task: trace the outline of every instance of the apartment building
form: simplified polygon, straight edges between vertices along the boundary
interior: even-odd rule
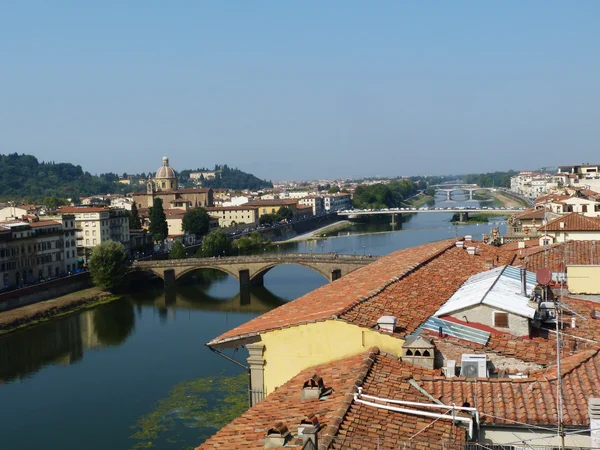
[[[323,196],[324,210],[329,212],[350,209],[352,205],[351,197],[350,194],[344,193],[340,193],[336,194],[327,194]]]
[[[210,216],[218,219],[220,227],[229,227],[242,224],[249,225],[254,225],[258,224],[259,215],[257,206],[251,206],[247,203],[241,206],[213,207],[206,208],[206,209]]]
[[[75,271],[78,265],[77,258],[74,217],[65,215],[59,220],[49,220],[30,223],[22,220],[14,220],[0,223],[0,289],[10,289],[29,284],[36,283],[50,277],[57,277]]]
[[[321,214],[324,210],[324,201],[323,197],[317,196],[308,196],[299,199],[298,204],[303,206],[307,206],[312,208],[313,215]]]
[[[124,210],[93,207],[86,208],[78,207],[67,207],[65,208],[60,208],[57,215],[69,214],[74,215],[75,219],[77,248],[78,255],[85,260],[91,255],[91,250],[97,245],[103,242],[111,240],[122,244],[128,253],[130,252],[129,223],[127,212]]]

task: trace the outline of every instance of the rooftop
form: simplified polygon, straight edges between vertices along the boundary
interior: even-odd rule
[[[412,332],[439,309],[469,277],[493,266],[509,264],[514,258],[514,254],[489,245],[477,244],[479,255],[469,255],[464,249],[456,248],[454,239],[441,241],[398,251],[346,275],[342,279],[326,285],[235,328],[212,340],[208,345],[216,345],[256,335],[266,331],[336,318],[367,328],[373,328],[382,315],[397,316],[397,335],[403,336]]]
[[[600,231],[600,220],[596,218],[587,217],[581,214],[573,212],[574,213],[569,213],[555,219],[547,223],[547,224],[541,228],[546,231]]]

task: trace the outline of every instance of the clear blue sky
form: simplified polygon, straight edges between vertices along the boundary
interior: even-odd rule
[[[0,153],[31,153],[43,160],[71,161],[94,173],[156,170],[164,153],[178,170],[225,163],[272,180],[383,175],[435,174],[531,168],[582,162],[600,163],[600,28],[600,1],[354,1],[59,1],[0,1]]]

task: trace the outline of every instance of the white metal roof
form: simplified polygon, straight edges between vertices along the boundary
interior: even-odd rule
[[[528,298],[521,294],[520,268],[511,266],[503,266],[477,274],[469,278],[433,316],[439,317],[446,315],[481,304],[483,304],[524,317],[533,318],[536,311],[528,305]],[[531,293],[536,284],[535,274],[531,272],[526,272],[526,284],[527,294]]]

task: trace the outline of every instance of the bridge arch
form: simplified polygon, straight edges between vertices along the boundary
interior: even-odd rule
[[[301,262],[275,262],[273,263],[267,264],[262,268],[250,276],[250,282],[262,281],[263,277],[272,269],[275,267],[285,265],[292,265],[304,267],[308,268],[316,272],[325,277],[328,281],[332,280],[332,270],[325,270],[320,268],[314,264],[307,263]]]
[[[231,270],[223,266],[217,265],[212,266],[202,265],[198,265],[196,266],[192,266],[181,269],[183,270],[176,271],[175,278],[176,280],[181,278],[191,273],[196,271],[205,269],[216,270],[227,274],[232,276],[237,279],[239,279],[239,274],[237,271]]]

